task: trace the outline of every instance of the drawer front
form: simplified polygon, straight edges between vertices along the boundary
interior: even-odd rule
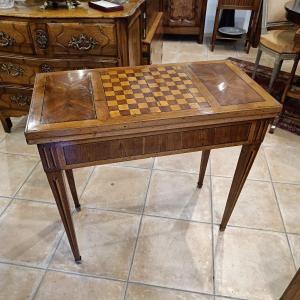
[[[55,55],[71,54],[76,55],[94,55],[117,56],[117,51],[116,32],[114,24],[90,24],[68,23],[58,24],[52,23],[47,25],[47,29],[49,37],[49,51]]]
[[[29,27],[27,22],[20,22],[4,21],[0,21],[0,51],[8,52],[12,53],[33,54],[33,47],[31,39],[29,32]]]
[[[81,164],[91,163],[93,164],[116,161],[122,161],[127,158],[138,159],[138,158],[153,157],[162,155],[175,153],[181,150],[184,152],[197,151],[204,147],[212,146],[216,148],[222,145],[233,145],[246,143],[248,140],[251,126],[251,122],[238,125],[222,125],[218,127],[183,130],[175,132],[141,136],[102,141],[97,141],[85,143],[68,142],[60,144],[61,150],[65,158],[66,165],[75,167]]]
[[[107,67],[113,67],[117,66],[117,60],[101,59],[94,60],[78,59],[77,60],[71,59],[66,59],[62,60],[56,59],[39,59],[0,57],[0,82],[8,84],[16,84],[33,85],[34,83],[35,75],[38,73],[42,73],[60,71],[76,69],[87,69]]]
[[[28,111],[29,109],[32,94],[32,90],[30,89],[23,88],[7,87],[0,87],[0,109],[9,109],[15,110]]]

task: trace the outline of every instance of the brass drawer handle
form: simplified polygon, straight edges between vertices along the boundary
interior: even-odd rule
[[[0,31],[0,46],[2,47],[6,47],[13,46],[15,43],[16,42],[15,39],[8,35],[7,33]]]
[[[30,104],[30,97],[26,95],[17,94],[19,95],[14,95],[10,96],[10,99],[12,103],[18,105],[22,107],[27,106],[31,105]]]
[[[0,72],[4,72],[13,77],[23,76],[24,72],[24,69],[18,65],[10,63],[4,63],[0,64]]]
[[[35,41],[37,45],[40,49],[46,49],[48,46],[48,36],[45,30],[39,29],[38,28],[35,32]]]
[[[92,37],[85,34],[81,34],[78,36],[73,36],[69,42],[68,45],[69,48],[72,48],[81,51],[88,51],[94,49],[98,44],[97,40],[96,40]]]

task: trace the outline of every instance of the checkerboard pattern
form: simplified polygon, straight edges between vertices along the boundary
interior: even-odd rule
[[[182,67],[166,66],[142,67],[139,69],[112,70],[101,72],[101,78],[108,106],[110,117],[114,117],[166,112],[194,109],[198,109],[204,107],[209,107],[209,105],[199,90],[192,82],[188,75],[184,71]]]

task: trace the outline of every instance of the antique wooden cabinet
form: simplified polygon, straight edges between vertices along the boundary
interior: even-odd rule
[[[198,38],[198,42],[202,44],[204,32],[205,18],[206,14],[207,0],[163,0],[164,22],[164,33],[171,34],[185,34],[196,35]]]
[[[66,9],[46,10],[40,8],[41,2],[25,2],[21,4],[16,4],[13,9],[0,10],[0,119],[5,131],[10,132],[11,124],[9,117],[27,114],[30,103],[33,84],[37,73],[76,69],[88,69],[92,68],[137,65],[152,62],[151,53],[155,53],[155,62],[159,63],[161,49],[153,49],[162,46],[158,41],[161,31],[158,27],[162,24],[162,14],[158,10],[160,6],[159,0],[154,0],[159,4],[153,5],[151,0],[148,8],[146,0],[130,0],[124,7],[124,11],[105,13],[88,7],[87,3],[82,3],[78,8],[70,10]]]

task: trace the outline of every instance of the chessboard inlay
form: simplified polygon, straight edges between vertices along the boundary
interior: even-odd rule
[[[204,96],[194,84],[188,75],[181,66],[152,66],[130,69],[114,69],[101,72],[101,79],[109,111],[110,117],[128,116],[167,112],[206,108],[210,106]]]

